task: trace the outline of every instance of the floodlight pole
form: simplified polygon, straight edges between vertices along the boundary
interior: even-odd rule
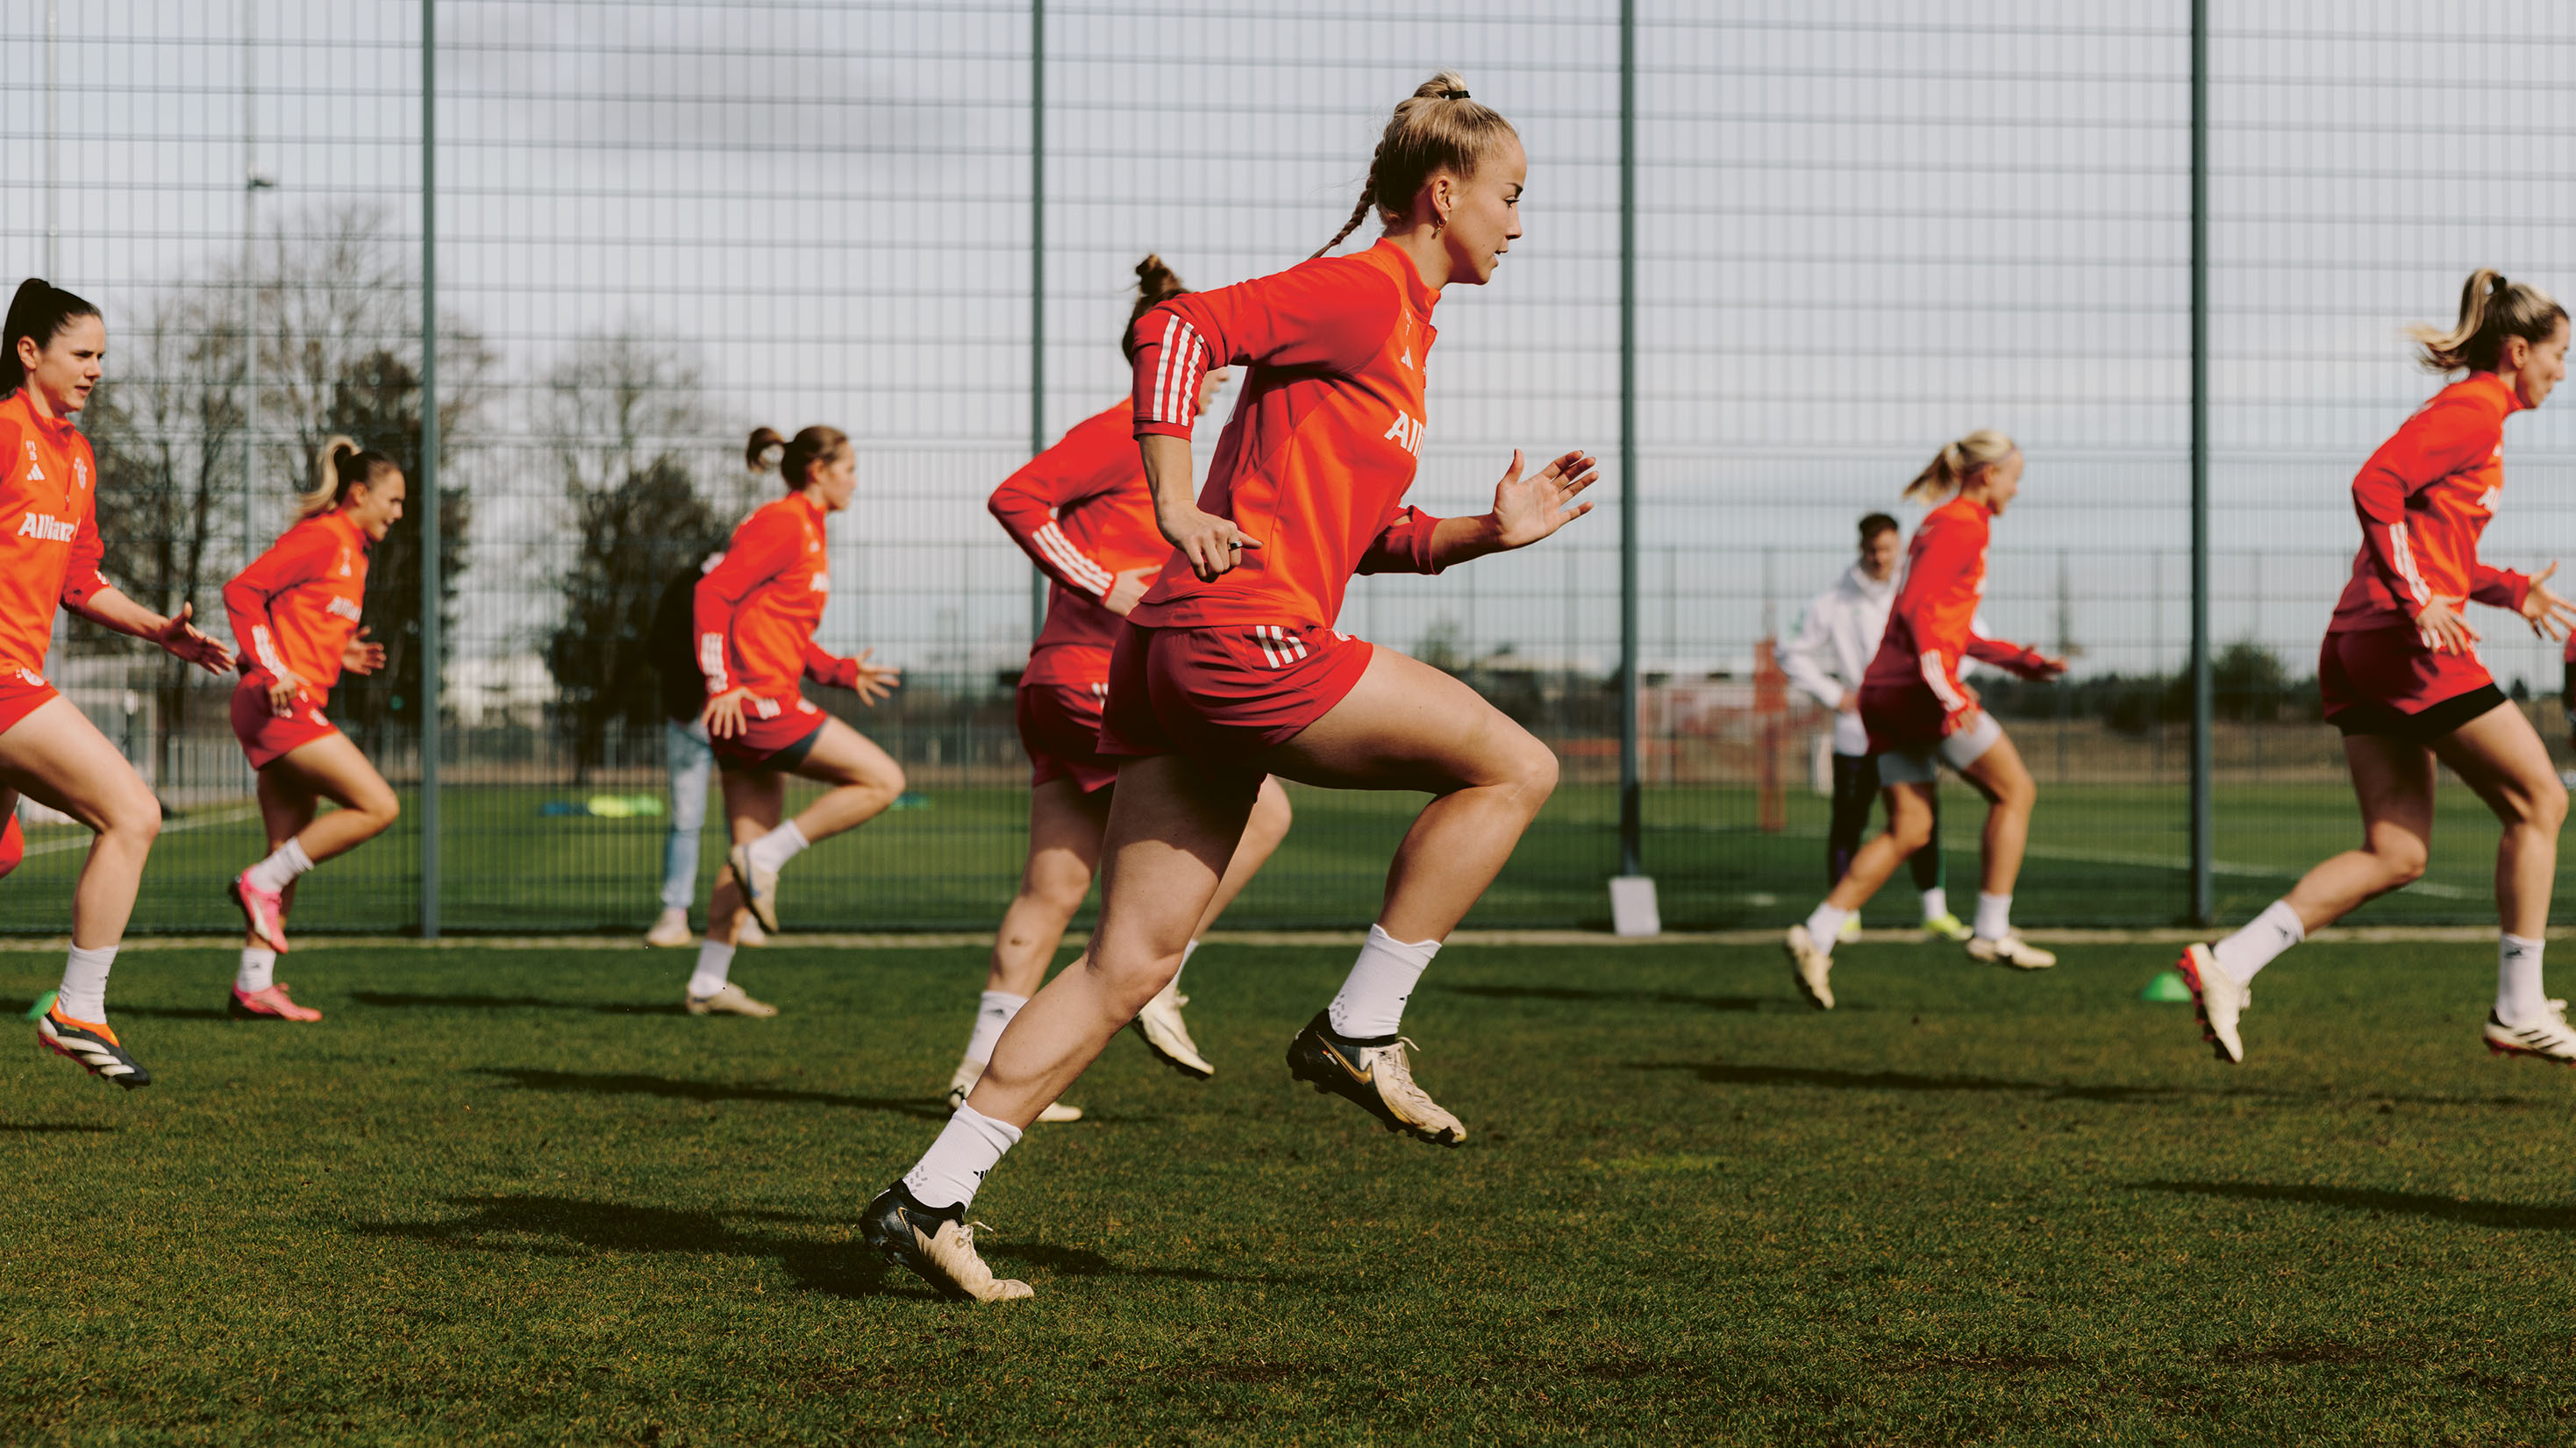
[[[2190,921],[2205,927],[2214,920],[2213,693],[2210,639],[2211,567],[2209,541],[2209,361],[2207,0],[2192,0],[2190,50],[2190,306],[2191,634]]]
[[[1031,0],[1031,165],[1030,449],[1032,457],[1045,450],[1045,306],[1046,302],[1045,225],[1045,0]],[[1029,616],[1032,643],[1044,627],[1050,583],[1044,572],[1031,565]]]
[[[1636,443],[1636,344],[1635,259],[1636,249],[1634,0],[1622,0],[1620,11],[1620,103],[1619,132],[1620,224],[1620,428],[1619,507],[1620,571],[1620,721],[1619,842],[1621,876],[1643,876],[1639,739],[1640,719],[1638,630],[1639,618],[1638,461]]]
[[[419,932],[425,940],[440,936],[441,835],[440,798],[442,619],[440,500],[438,477],[440,438],[436,366],[437,362],[435,118],[435,0],[422,0],[422,229],[420,478],[418,488],[421,586],[419,718],[420,796],[417,807],[421,850]]]

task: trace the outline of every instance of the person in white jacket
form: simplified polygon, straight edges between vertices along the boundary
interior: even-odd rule
[[[1835,712],[1832,747],[1832,808],[1828,839],[1828,889],[1840,881],[1858,847],[1880,790],[1876,766],[1858,710],[1860,681],[1881,642],[1897,587],[1896,569],[1903,552],[1902,530],[1894,517],[1873,512],[1859,521],[1859,558],[1835,584],[1811,601],[1797,633],[1782,653],[1782,667],[1793,685]],[[1927,935],[1954,941],[1966,941],[1971,931],[1948,907],[1936,808],[1932,838],[1908,862],[1922,901],[1923,927]]]

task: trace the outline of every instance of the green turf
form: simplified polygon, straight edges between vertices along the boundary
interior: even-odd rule
[[[587,789],[460,787],[444,792],[443,921],[450,931],[642,930],[655,914],[663,834],[659,819],[550,818],[542,806],[587,798]],[[1026,794],[1012,789],[922,786],[926,807],[895,811],[800,858],[788,880],[784,914],[791,929],[989,929],[1012,893],[1025,851]],[[2029,925],[2148,925],[2180,922],[2187,909],[2187,803],[2181,786],[2043,785],[2015,915]],[[1785,831],[1762,832],[1752,790],[1660,787],[1645,793],[1646,858],[1668,927],[1690,929],[1785,924],[1823,889],[1826,802],[1801,789],[1788,794]],[[1293,788],[1299,818],[1280,854],[1234,908],[1231,925],[1352,928],[1374,915],[1387,862],[1422,797]],[[1618,869],[1616,790],[1595,786],[1562,787],[1468,922],[1470,926],[1608,926],[1605,879]],[[2220,918],[2249,919],[2315,861],[2357,841],[2357,812],[2345,785],[2229,785],[2217,798]],[[139,933],[203,932],[237,927],[223,884],[262,850],[256,821],[238,806],[175,819],[156,848],[133,926]],[[297,905],[296,928],[318,932],[398,932],[417,920],[418,837],[409,816],[392,832],[318,874]],[[2431,872],[2422,884],[2368,906],[2352,924],[2488,920],[2496,825],[2466,790],[2449,785],[2442,794]],[[71,880],[81,859],[68,830],[37,831],[37,853],[9,882],[0,931],[58,933],[67,928]],[[1954,782],[1944,791],[1945,841],[1954,899],[1972,897],[1982,803]],[[1910,923],[1913,891],[1901,874],[1870,911],[1872,924]],[[712,826],[702,850],[701,879],[710,882],[723,854]],[[2558,917],[2576,922],[2576,895]]]
[[[1342,951],[1214,947],[1193,967],[1193,1021],[1222,1074],[1200,1085],[1165,1074],[1123,1037],[1073,1095],[1092,1119],[1033,1131],[977,1202],[991,1260],[1037,1285],[1034,1301],[983,1310],[937,1303],[854,1245],[852,1209],[925,1146],[979,976],[976,951],[745,953],[740,976],[788,1012],[774,1022],[687,1019],[674,1006],[683,958],[637,952],[313,951],[286,972],[331,1018],[310,1029],[233,1025],[216,1014],[227,964],[211,952],[132,953],[115,977],[115,1014],[161,1083],[129,1097],[24,1051],[4,1070],[0,1438],[33,1442],[1664,1441],[1774,1443],[2565,1442],[2576,1406],[2564,1369],[2575,1219],[2565,1166],[2574,1077],[2478,1049],[2489,963],[2482,947],[2308,946],[2262,980],[2241,1070],[2207,1059],[2182,1008],[2134,1001],[2165,951],[2096,947],[2037,977],[1978,969],[1929,946],[1850,947],[1831,1016],[1800,1008],[1765,950],[1454,948],[1436,964],[1408,1015],[1423,1078],[1473,1129],[1456,1152],[1400,1141],[1284,1080],[1278,1048],[1337,979]],[[0,955],[0,1001],[28,998],[54,963]]]

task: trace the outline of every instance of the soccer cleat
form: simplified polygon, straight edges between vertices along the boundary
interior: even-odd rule
[[[756,919],[744,919],[737,929],[735,943],[739,947],[764,947],[771,943],[769,937],[761,928]]]
[[[891,1264],[908,1268],[945,1295],[981,1302],[1017,1300],[1033,1296],[1033,1289],[1023,1281],[996,1278],[974,1248],[974,1234],[981,1225],[964,1221],[964,1203],[936,1209],[924,1205],[898,1180],[864,1207],[861,1226],[864,1240]]]
[[[286,983],[278,982],[259,991],[246,993],[235,987],[231,990],[227,1010],[231,1018],[239,1020],[281,1020],[299,1022],[312,1022],[322,1020],[322,1013],[292,1001]]]
[[[1921,927],[1926,937],[1932,940],[1963,944],[1973,939],[1973,932],[1970,926],[1953,913],[1946,912],[1936,917],[1925,918]]]
[[[1142,1008],[1130,1024],[1155,1057],[1184,1075],[1199,1080],[1212,1078],[1215,1068],[1198,1051],[1186,1027],[1180,1008],[1187,998],[1177,994],[1177,977]]]
[[[1407,1039],[1393,1035],[1371,1038],[1344,1037],[1331,1032],[1328,1012],[1320,1012],[1292,1040],[1285,1058],[1294,1078],[1312,1085],[1319,1094],[1339,1094],[1371,1112],[1392,1132],[1409,1134],[1428,1143],[1454,1147],[1462,1142],[1467,1132],[1457,1117],[1434,1102],[1410,1076]]]
[[[1784,940],[1784,949],[1789,956],[1800,992],[1818,1010],[1832,1010],[1836,1001],[1829,982],[1832,960],[1829,950],[1817,949],[1806,926],[1801,923],[1790,928]]]
[[[284,935],[282,893],[257,886],[246,869],[228,885],[228,894],[243,913],[248,930],[274,951],[285,954],[289,947]]]
[[[2490,1053],[2502,1056],[2524,1056],[2563,1065],[2576,1065],[2576,1030],[2571,1030],[2566,1019],[2566,1002],[2553,999],[2542,1017],[2532,1022],[2508,1026],[2492,1009],[2484,1028],[2484,1039]]]
[[[984,1069],[982,1064],[961,1058],[947,1095],[948,1108],[953,1113],[965,1104]],[[1081,1108],[1065,1105],[1059,1101],[1049,1103],[1036,1118],[1037,1123],[1064,1124],[1082,1120],[1084,1114]]]
[[[648,946],[659,948],[678,948],[690,944],[695,937],[690,928],[686,909],[665,909],[643,939]]]
[[[2031,945],[2016,934],[1998,938],[1974,937],[1967,944],[1966,950],[1970,958],[1981,963],[1996,964],[2019,970],[2032,971],[2053,967],[2058,961],[2053,953]]]
[[[2219,1060],[2240,1065],[2244,1055],[2237,1022],[2242,1011],[2250,1005],[2250,984],[2237,982],[2217,965],[2209,945],[2189,944],[2175,967],[2189,988],[2204,1039],[2210,1044]]]
[[[728,854],[728,862],[743,896],[745,906],[765,931],[777,931],[776,899],[779,871],[755,866],[747,845],[735,845]]]
[[[1855,913],[1844,920],[1837,933],[1837,943],[1846,943],[1858,941],[1862,938],[1864,929],[1859,916]]]
[[[36,1030],[41,1045],[83,1066],[92,1074],[130,1090],[150,1084],[152,1078],[121,1045],[113,1031],[103,1023],[81,1022],[65,1017],[55,1005],[37,1019]]]
[[[760,1018],[775,1017],[778,1013],[777,1008],[748,996],[738,984],[728,981],[721,989],[709,995],[684,994],[686,1010],[692,1016],[705,1016],[721,1014]]]

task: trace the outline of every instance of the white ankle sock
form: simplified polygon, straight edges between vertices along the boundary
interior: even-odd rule
[[[1980,891],[1972,932],[1976,937],[1991,940],[2002,940],[2011,934],[2009,916],[2012,896],[2008,894],[1993,894]]]
[[[1362,1039],[1395,1035],[1400,1025],[1402,1011],[1414,986],[1440,948],[1440,941],[1400,942],[1373,924],[1367,939],[1341,989],[1328,1008],[1328,1023],[1335,1034]]]
[[[2296,910],[2285,900],[2276,900],[2250,923],[2217,943],[2212,952],[2217,964],[2240,984],[2250,982],[2253,976],[2288,949],[2304,940],[2304,927]]]
[[[274,950],[261,947],[245,947],[242,952],[236,980],[236,990],[244,994],[252,994],[269,988],[272,983],[276,954]]]
[[[2499,967],[2496,1015],[2508,1025],[2538,1021],[2547,1012],[2547,999],[2543,979],[2543,941],[2504,933],[2499,936]]]
[[[697,997],[711,996],[724,988],[728,981],[730,963],[736,951],[735,945],[709,940],[702,943],[696,966],[687,986],[687,994]]]
[[[1028,997],[988,989],[981,994],[979,1008],[965,1052],[965,1059],[979,1065],[989,1064],[995,1044],[1019,1011],[1028,1003]]]
[[[930,1149],[902,1181],[916,1199],[933,1208],[970,1203],[986,1175],[1021,1137],[1021,1130],[962,1105],[952,1115]]]
[[[792,819],[754,841],[746,849],[755,867],[771,870],[781,869],[797,855],[810,847],[810,843]]]
[[[63,1015],[72,1019],[92,1023],[105,1023],[104,988],[118,950],[117,946],[89,949],[74,946],[69,950],[65,972],[59,987],[56,1005]]]
[[[1925,921],[1937,920],[1949,914],[1945,887],[1936,886],[1921,892],[1922,916]]]
[[[1811,942],[1816,949],[1829,954],[1836,944],[1845,923],[1857,913],[1833,907],[1829,902],[1819,904],[1807,919],[1806,926]]]
[[[266,890],[281,891],[303,873],[310,871],[314,865],[297,838],[292,838],[247,871],[253,883]]]

